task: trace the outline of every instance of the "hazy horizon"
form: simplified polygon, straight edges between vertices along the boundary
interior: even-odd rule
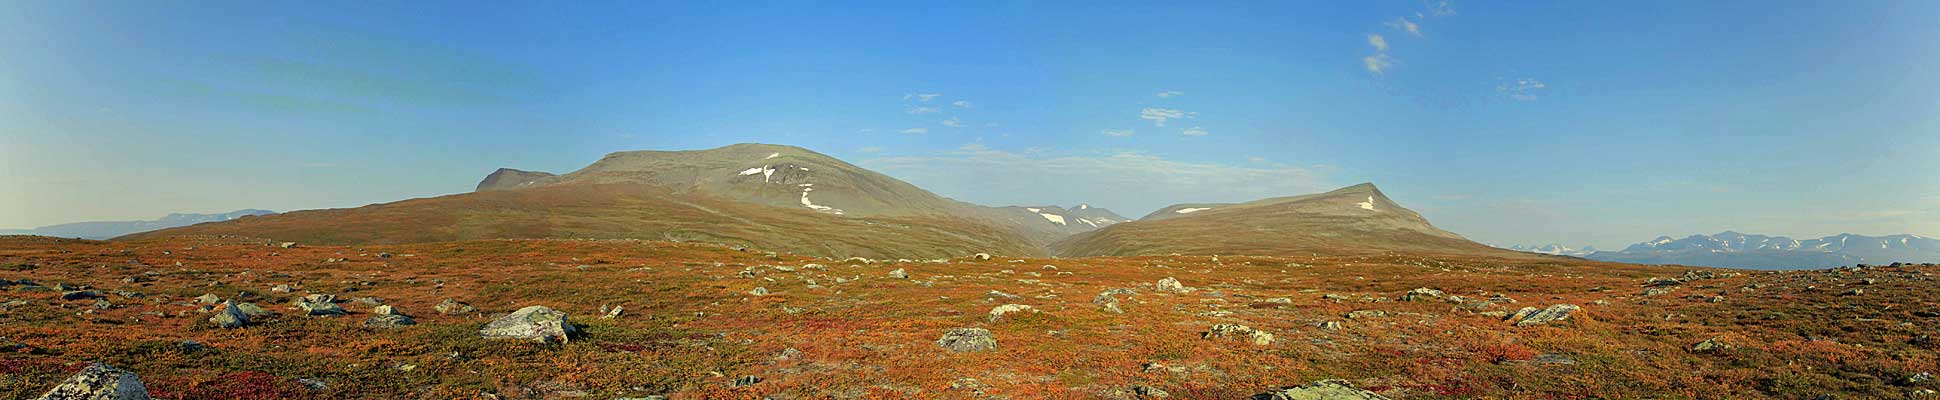
[[[1591,245],[1611,251],[1649,238],[1734,231],[1809,239],[1841,233],[1940,235],[1940,78],[1939,3],[1679,2],[1540,4],[1396,1],[1360,4],[854,4],[759,4],[728,11],[698,4],[551,6],[537,3],[483,11],[449,4],[181,4],[16,2],[0,7],[0,143],[0,229],[87,221],[153,219],[169,213],[338,208],[465,192],[500,166],[564,174],[614,151],[700,149],[747,141],[803,146],[910,182],[944,196],[986,205],[1096,205],[1135,218],[1170,203],[1242,201],[1319,192],[1368,181],[1440,227],[1483,243]]]

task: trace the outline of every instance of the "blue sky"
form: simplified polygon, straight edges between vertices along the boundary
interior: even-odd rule
[[[947,196],[990,205],[1092,203],[1135,217],[1169,203],[1304,194],[1370,180],[1438,225],[1484,242],[1618,246],[1655,237],[1727,230],[1805,236],[1840,233],[1940,235],[1940,75],[1940,2],[1423,2],[775,3],[533,3],[488,9],[464,3],[130,2],[0,2],[0,181],[0,227],[28,227],[83,220],[153,218],[169,212],[330,208],[464,192],[498,166],[567,173],[615,150],[707,148],[744,141],[804,146],[897,176]]]

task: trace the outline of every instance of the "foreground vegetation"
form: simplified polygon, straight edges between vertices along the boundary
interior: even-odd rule
[[[107,242],[0,236],[0,361],[0,398],[33,398],[92,361],[138,373],[156,399],[510,398],[1113,398],[1242,398],[1284,386],[1334,378],[1391,398],[1897,398],[1928,396],[1936,389],[1934,323],[1940,317],[1931,265],[1766,273],[1639,266],[1566,259],[1502,259],[1402,254],[1310,257],[1168,256],[1069,259],[831,260],[696,244],[641,241],[502,240],[368,247],[294,246],[223,237],[186,237]],[[484,339],[477,332],[493,315],[539,304],[569,313],[581,334],[561,344]],[[210,322],[202,295],[260,305],[279,314],[230,330]],[[993,350],[956,352],[937,343],[953,328],[986,328],[997,343]],[[351,315],[310,317],[286,305],[310,293],[335,295]],[[1519,325],[1503,319],[1524,307],[1546,308],[1560,303],[1582,307],[1563,320]],[[415,318],[419,324],[389,329],[363,326],[379,302]],[[1271,336],[1220,335],[1215,325],[1239,325]],[[438,312],[446,298],[470,304],[477,312]],[[1184,289],[1158,284],[1174,277]],[[1021,310],[993,317],[993,308]],[[90,289],[101,298],[70,294]]]

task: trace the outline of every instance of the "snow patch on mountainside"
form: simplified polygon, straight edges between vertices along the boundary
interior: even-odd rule
[[[806,183],[799,185],[802,189],[800,200],[801,205],[810,209],[822,212],[826,212],[838,215],[844,215],[842,210],[827,206],[814,204],[809,198],[809,195],[814,189],[811,184]]]
[[[1368,210],[1375,210],[1373,197],[1368,197],[1366,202],[1361,202],[1355,204],[1359,207]]]
[[[1182,208],[1173,212],[1180,214],[1185,214],[1212,209],[1210,208]]]
[[[1044,213],[1039,213],[1039,215],[1043,217],[1047,220],[1051,222],[1055,223],[1059,225],[1068,225],[1064,217],[1060,215]],[[1036,208],[1031,210],[1037,210]]]

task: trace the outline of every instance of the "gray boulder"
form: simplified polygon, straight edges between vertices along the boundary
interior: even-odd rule
[[[1447,296],[1443,291],[1429,288],[1417,288],[1405,293],[1399,299],[1403,301],[1437,301],[1442,300]]]
[[[293,308],[303,311],[306,314],[312,316],[335,316],[348,315],[348,312],[335,303],[335,297],[331,295],[321,294],[312,294],[299,299],[294,302]]]
[[[1157,282],[1156,286],[1156,290],[1162,292],[1186,293],[1191,291],[1191,289],[1185,286],[1178,280],[1172,277],[1167,277]]]
[[[1346,381],[1342,380],[1322,380],[1299,386],[1284,388],[1253,396],[1253,400],[1386,400],[1390,398],[1369,391],[1356,388]]]
[[[456,299],[447,298],[433,308],[440,314],[448,315],[459,314],[467,314],[475,312],[476,309],[465,303],[454,300]]]
[[[1108,292],[1100,293],[1091,303],[1099,305],[1101,310],[1110,313],[1121,314],[1125,312],[1120,307],[1120,301]]]
[[[568,314],[543,306],[528,306],[491,322],[480,330],[480,335],[486,338],[503,338],[529,340],[542,343],[563,342],[569,341],[571,336],[577,333],[577,328],[568,322]]]
[[[397,314],[375,314],[365,321],[364,326],[368,328],[387,329],[399,328],[416,324],[415,320],[408,316]]]
[[[214,316],[208,320],[223,329],[231,329],[244,327],[250,323],[250,319],[238,306],[231,302],[223,302],[218,308]]]
[[[938,345],[953,352],[977,352],[993,350],[997,347],[998,343],[989,330],[980,328],[954,328],[947,331],[938,341]]]
[[[104,364],[93,363],[37,399],[44,400],[146,400],[151,399],[144,385],[136,374],[111,367]]]
[[[1256,330],[1245,325],[1233,324],[1216,324],[1202,334],[1202,338],[1209,339],[1243,339],[1255,345],[1265,346],[1273,343],[1275,337],[1271,333],[1261,330]]]
[[[273,315],[274,313],[252,303],[244,302],[244,303],[235,303],[236,308],[245,315],[252,318]]]
[[[1528,326],[1541,325],[1568,319],[1574,313],[1582,309],[1578,306],[1571,304],[1556,304],[1543,309],[1538,309],[1534,307],[1525,307],[1513,314],[1508,316],[1506,320],[1510,321],[1516,326]]]

